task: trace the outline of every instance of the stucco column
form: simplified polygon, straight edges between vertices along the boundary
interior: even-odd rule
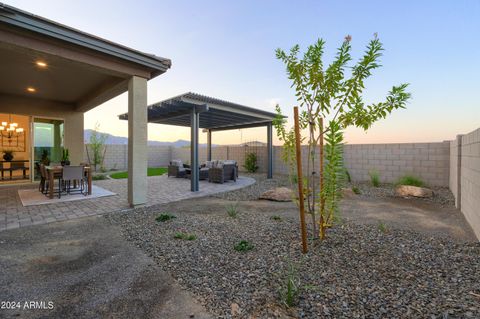
[[[144,204],[147,202],[147,110],[147,80],[140,77],[134,76],[129,80],[128,87],[128,203],[132,207]]]
[[[74,112],[65,116],[64,130],[64,143],[65,147],[69,149],[70,162],[74,165],[78,165],[82,162],[84,162],[84,150],[85,152],[84,143],[84,112]]]

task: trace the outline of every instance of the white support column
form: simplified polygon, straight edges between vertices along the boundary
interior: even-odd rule
[[[147,117],[147,80],[140,77],[134,76],[129,80],[128,87],[128,201],[131,207],[141,205],[147,202],[147,127],[148,120]]]

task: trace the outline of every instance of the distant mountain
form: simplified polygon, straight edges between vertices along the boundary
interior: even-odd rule
[[[190,141],[184,140],[178,140],[174,142],[154,141],[149,140],[147,145],[158,146],[172,146],[180,148],[190,146]],[[108,137],[106,139],[106,144],[117,144],[124,145],[128,144],[128,138],[126,137],[115,136],[107,133],[101,133]],[[93,131],[93,130],[87,128],[84,132],[84,139],[85,143],[89,143],[90,137]],[[206,144],[199,144],[199,146],[206,146]],[[214,144],[212,144],[212,147],[217,146]]]

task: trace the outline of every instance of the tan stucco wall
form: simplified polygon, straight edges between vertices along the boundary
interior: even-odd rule
[[[63,119],[65,124],[64,129],[65,138],[64,143],[65,147],[69,149],[70,153],[70,159],[73,164],[78,164],[83,161],[84,145],[83,133],[84,123],[84,116],[83,112],[79,112],[73,111],[73,105],[35,99],[4,95],[0,95],[0,113],[7,113],[59,119]]]

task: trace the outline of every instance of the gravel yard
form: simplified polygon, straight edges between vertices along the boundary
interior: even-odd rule
[[[385,230],[376,225],[364,225],[347,222],[330,230],[326,241],[319,243],[304,257],[300,253],[297,213],[292,203],[275,203],[264,201],[244,201],[239,203],[237,218],[228,217],[225,207],[233,202],[211,197],[180,202],[128,212],[108,215],[109,221],[122,226],[124,236],[149,255],[184,287],[191,291],[208,310],[222,318],[248,318],[293,317],[306,318],[339,317],[360,318],[365,317],[480,318],[480,244],[455,240],[447,236],[432,236],[413,231],[391,227]],[[286,308],[280,295],[290,266],[295,268],[294,275],[289,276],[297,283],[300,290],[294,307]],[[234,246],[242,240],[247,240],[255,246],[252,250],[244,252],[235,251]],[[165,211],[177,217],[165,222],[156,222],[155,218]],[[178,232],[195,234],[196,240],[173,239]],[[253,192],[239,190],[242,199],[252,198]],[[259,190],[266,185],[261,183],[253,189]]]
[[[260,195],[264,192],[273,188],[285,186],[290,188],[291,184],[289,181],[288,176],[285,175],[277,176],[273,179],[267,179],[265,174],[258,174],[260,173],[253,174],[245,173],[241,173],[241,175],[253,178],[256,180],[256,183],[247,187],[237,190],[230,192],[222,193],[214,195],[214,197],[232,201],[245,201],[254,200],[258,199]]]
[[[368,182],[352,182],[347,185],[348,188],[357,187],[360,191],[359,197],[374,198],[390,198],[399,197],[395,195],[395,186],[391,184],[382,184],[378,187],[374,187]],[[455,206],[455,200],[453,195],[450,190],[446,187],[427,187],[433,190],[434,194],[433,198],[411,198],[411,200],[423,201],[435,203],[439,204],[443,206]]]

